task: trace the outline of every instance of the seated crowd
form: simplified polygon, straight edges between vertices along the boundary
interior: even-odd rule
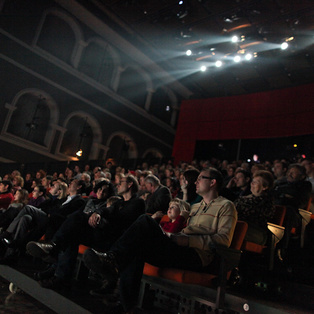
[[[45,271],[35,273],[34,277],[43,287],[57,289],[70,286],[80,243],[89,246],[84,255],[85,264],[95,273],[101,283],[99,288],[91,291],[92,296],[105,296],[114,292],[119,285],[120,300],[125,311],[131,311],[136,305],[144,263],[148,262],[153,265],[199,271],[209,271],[215,252],[215,246],[230,246],[237,219],[249,223],[245,239],[263,246],[268,240],[267,224],[275,213],[275,205],[284,205],[286,209],[284,238],[278,244],[282,254],[288,249],[291,229],[301,227],[301,218],[298,208],[308,209],[314,190],[314,162],[308,158],[288,165],[288,160],[251,164],[240,162],[230,162],[214,160],[208,161],[184,163],[174,166],[170,161],[166,164],[150,166],[146,163],[134,170],[127,170],[108,161],[105,167],[96,166],[92,172],[87,164],[83,171],[76,165],[73,169],[67,168],[64,173],[47,174],[44,170],[38,170],[34,176],[30,172],[23,177],[17,169],[10,174],[5,174],[0,182],[0,263],[14,265],[25,252],[35,257],[42,258],[48,265]]]

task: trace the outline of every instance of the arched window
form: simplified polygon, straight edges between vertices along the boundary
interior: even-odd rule
[[[128,68],[123,72],[121,73],[120,77],[120,81],[117,93],[121,95],[127,99],[140,107],[145,108],[145,104],[147,95],[147,87],[145,79],[139,72],[132,68]]]
[[[69,23],[59,16],[51,13],[48,13],[45,17],[43,24],[41,28],[39,36],[37,40],[36,45],[50,53],[60,59],[70,64],[71,64],[73,53],[76,43],[76,37],[74,32],[72,28]]]
[[[167,123],[170,123],[173,109],[172,108],[172,103],[170,98],[167,92],[164,88],[158,88],[154,94],[153,93],[152,101],[150,107],[150,113]]]
[[[73,115],[67,122],[65,127],[67,130],[64,135],[60,149],[60,152],[68,156],[74,157],[78,156],[76,154],[81,148],[82,152],[82,160],[88,160],[91,153],[94,135],[92,128],[87,117],[77,115]]]
[[[107,153],[106,158],[112,158],[118,162],[118,164],[128,159],[135,159],[138,157],[137,148],[135,143],[127,134],[121,133],[114,133],[116,134],[112,134],[107,143],[107,147],[109,147],[109,149]]]
[[[20,96],[16,102],[14,111],[12,113],[10,121],[7,128],[6,132],[16,136],[46,147],[49,145],[48,134],[50,130],[50,110],[48,106],[45,98],[40,95],[33,93],[25,93]]]
[[[116,61],[112,52],[112,48],[108,44],[104,43],[98,43],[92,40],[84,50],[82,56],[78,69],[80,71],[104,85],[109,86],[111,85]]]

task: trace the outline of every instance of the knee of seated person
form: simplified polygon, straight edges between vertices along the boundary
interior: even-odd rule
[[[32,216],[28,215],[24,215],[21,219],[21,220],[29,222],[32,221]]]

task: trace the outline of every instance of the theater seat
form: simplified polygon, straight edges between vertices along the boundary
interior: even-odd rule
[[[170,268],[161,268],[145,263],[144,267],[143,274],[150,277],[155,277],[173,281],[180,283],[215,288],[218,286],[216,302],[218,308],[222,308],[226,286],[226,282],[230,275],[232,269],[238,265],[241,253],[240,249],[242,245],[248,226],[246,222],[238,221],[234,233],[232,242],[229,248],[225,248],[217,249],[217,254],[220,258],[219,272],[217,274],[217,268],[213,274],[202,272],[198,272],[178,269]]]
[[[272,221],[267,223],[268,231],[269,229],[271,237],[268,245],[261,245],[248,241],[244,240],[242,246],[242,250],[245,251],[258,254],[264,254],[265,250],[269,250],[269,258],[268,269],[273,270],[274,263],[274,259],[276,244],[283,238],[285,228],[283,226],[284,219],[286,212],[286,206],[276,205],[275,208],[275,212]]]

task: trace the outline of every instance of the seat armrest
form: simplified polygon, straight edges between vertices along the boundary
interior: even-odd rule
[[[278,243],[282,238],[284,234],[285,227],[280,226],[269,222],[267,224],[268,231],[269,230],[276,239],[276,243]]]
[[[237,266],[238,266],[241,256],[242,251],[230,248],[224,247],[220,246],[222,247],[216,247],[216,253],[225,263],[227,271],[228,271],[232,269]]]
[[[312,213],[303,209],[299,209],[299,214],[301,215],[302,219],[302,224],[303,222],[306,226],[311,220],[311,215]]]

